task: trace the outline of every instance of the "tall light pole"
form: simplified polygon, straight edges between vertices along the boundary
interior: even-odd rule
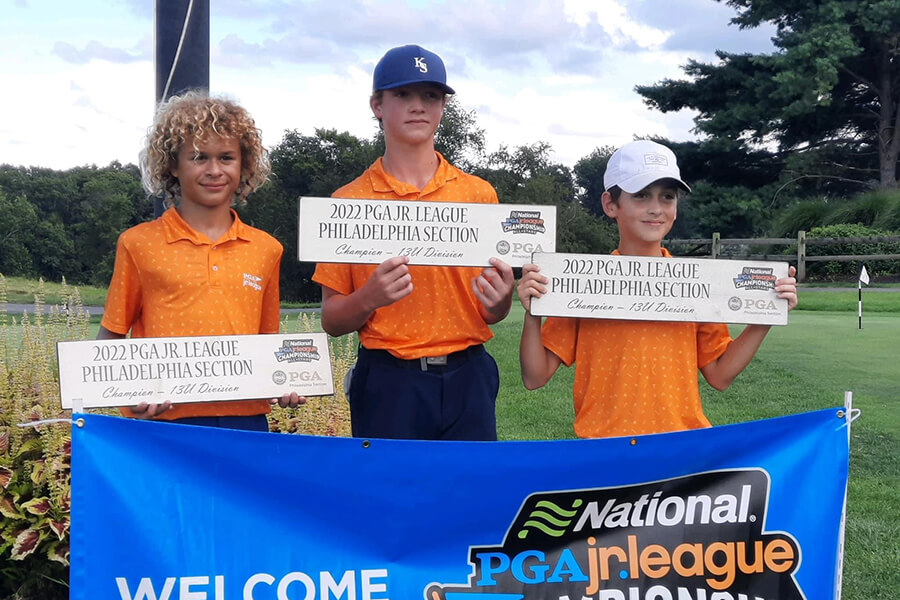
[[[155,23],[155,50],[156,100],[157,104],[171,97],[192,89],[209,90],[209,74],[210,40],[209,25],[210,21],[209,0],[156,0]],[[160,216],[163,211],[162,198],[156,197],[154,207],[155,216]]]

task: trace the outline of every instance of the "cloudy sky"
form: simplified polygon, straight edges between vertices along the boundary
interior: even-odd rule
[[[715,49],[757,52],[771,50],[772,29],[741,30],[729,24],[734,10],[713,0],[211,0],[211,91],[234,97],[252,112],[268,146],[278,143],[287,129],[311,135],[316,127],[333,128],[369,138],[375,131],[368,104],[373,66],[389,47],[415,42],[442,55],[448,68],[448,80],[463,107],[476,110],[479,126],[486,130],[488,150],[543,141],[552,145],[555,160],[570,166],[600,145],[619,145],[638,135],[662,135],[678,141],[691,138],[691,113],[664,114],[648,110],[633,86],[682,76],[680,68],[690,58],[712,61]],[[153,60],[154,0],[0,0],[0,163],[62,169],[80,165],[135,162],[154,108],[155,76]]]

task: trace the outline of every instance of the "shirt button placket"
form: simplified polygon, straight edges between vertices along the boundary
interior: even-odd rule
[[[219,270],[217,253],[213,253],[215,252],[218,246],[214,245],[210,247],[209,261],[211,264],[210,268],[211,272],[210,277],[210,281],[213,287],[219,287],[219,279],[218,272]]]

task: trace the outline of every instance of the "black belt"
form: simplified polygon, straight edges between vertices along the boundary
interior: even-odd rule
[[[414,370],[427,371],[433,371],[452,370],[465,363],[469,360],[486,352],[482,344],[476,344],[463,350],[444,355],[411,359],[403,359],[396,357],[385,350],[377,349],[369,349],[359,346],[359,355],[374,364],[381,364]]]

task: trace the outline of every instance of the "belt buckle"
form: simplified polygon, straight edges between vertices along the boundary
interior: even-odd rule
[[[426,357],[419,357],[420,366],[422,371],[427,371],[429,366],[447,366],[447,355],[440,355],[442,356]]]

